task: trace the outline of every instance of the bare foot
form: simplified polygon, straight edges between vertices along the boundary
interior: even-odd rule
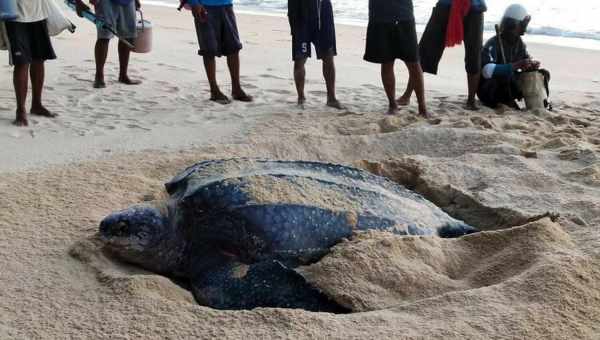
[[[95,78],[93,85],[94,88],[98,89],[105,88],[106,86],[104,79]]]
[[[212,93],[210,99],[210,100],[223,105],[226,105],[231,103],[231,100],[225,95],[222,92],[218,91],[220,92]]]
[[[300,109],[304,110],[305,106],[306,99],[304,98],[306,97],[299,97],[297,103],[297,105]]]
[[[390,105],[388,108],[388,109],[385,114],[388,115],[397,115],[399,112],[399,110],[397,106],[395,105]]]
[[[37,105],[39,106],[32,106],[30,110],[30,113],[34,115],[43,116],[43,117],[54,118],[58,116],[57,114],[53,113],[48,110],[43,106],[41,105]]]
[[[474,100],[468,100],[465,104],[464,108],[471,111],[476,111],[480,110],[480,108]]]
[[[28,126],[28,122],[26,113],[24,112],[17,112],[16,115],[16,119],[11,123],[14,125],[20,127],[24,127]]]
[[[337,99],[331,99],[333,100],[328,100],[326,105],[333,108],[340,110],[345,110],[346,108],[345,106],[340,103]]]
[[[419,115],[422,117],[426,119],[432,119],[433,117],[433,116],[430,112],[426,111],[421,111],[420,110]]]
[[[396,101],[397,104],[401,106],[408,106],[410,103],[410,97],[408,97],[400,96]]]
[[[253,101],[253,97],[249,95],[248,95],[242,90],[240,90],[234,93],[232,91],[232,98],[235,100],[245,102],[251,102]]]
[[[133,80],[131,79],[127,76],[120,76],[118,80],[118,82],[128,85],[137,85],[141,84],[141,81],[139,80]]]

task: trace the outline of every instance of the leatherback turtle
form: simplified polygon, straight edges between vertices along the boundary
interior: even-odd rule
[[[475,232],[474,228],[449,216],[423,197],[384,178],[353,168],[339,165],[300,161],[280,161],[249,159],[206,160],[190,167],[165,184],[169,197],[166,201],[137,205],[110,215],[100,223],[100,236],[108,250],[125,261],[173,278],[187,279],[190,289],[199,304],[221,309],[251,309],[257,307],[276,307],[299,308],[316,311],[341,311],[340,307],[310,285],[292,268],[317,262],[333,246],[356,231],[379,230],[405,235],[437,235],[441,237],[456,237]]]

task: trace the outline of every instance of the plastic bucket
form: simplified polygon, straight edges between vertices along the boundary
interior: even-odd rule
[[[140,15],[140,19],[136,21],[137,31],[137,36],[134,43],[134,48],[132,51],[136,53],[149,53],[152,49],[152,23],[146,20],[144,20],[143,13],[139,10]]]
[[[17,19],[18,16],[17,11],[17,7],[16,0],[0,0],[0,21],[9,21]]]

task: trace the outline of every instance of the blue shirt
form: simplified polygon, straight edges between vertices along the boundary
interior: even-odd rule
[[[392,23],[404,21],[414,21],[413,5],[412,0],[369,0],[369,22]]]
[[[233,1],[234,0],[188,0],[187,3],[191,6],[197,5],[210,6],[223,6],[232,5]]]
[[[478,12],[483,12],[487,11],[487,6],[485,0],[471,0],[471,9]],[[450,6],[452,2],[452,0],[439,0],[437,4],[441,4]]]

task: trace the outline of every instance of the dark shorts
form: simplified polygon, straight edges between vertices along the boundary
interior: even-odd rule
[[[364,57],[366,61],[380,64],[393,62],[396,58],[408,63],[413,63],[419,61],[417,38],[416,30],[414,21],[402,21],[394,23],[382,23],[370,22],[367,29],[366,50]]]
[[[207,21],[203,23],[196,19],[195,22],[196,30],[200,48],[198,54],[204,56],[215,56],[220,57],[224,55],[226,56],[235,54],[243,48],[240,40],[235,15],[231,4],[226,6],[205,6],[208,13],[208,17]]]
[[[438,66],[445,49],[447,26],[450,14],[450,7],[447,5],[437,5],[434,9],[421,39],[419,46],[419,50],[423,71],[432,74],[437,74],[438,70]],[[468,74],[478,74],[481,70],[481,52],[483,45],[483,35],[484,13],[471,10],[463,20],[464,36],[465,60],[465,69]]]
[[[325,57],[337,55],[336,38],[333,10],[331,1],[323,1],[320,22],[317,19],[317,13],[310,13],[310,19],[304,20],[294,28],[292,36],[292,59],[297,60],[311,57],[311,42],[315,47],[317,59],[321,59]]]
[[[42,61],[56,59],[56,56],[49,37],[46,20],[31,23],[9,22],[5,22],[6,29],[10,45],[11,63],[16,65],[29,64]]]

